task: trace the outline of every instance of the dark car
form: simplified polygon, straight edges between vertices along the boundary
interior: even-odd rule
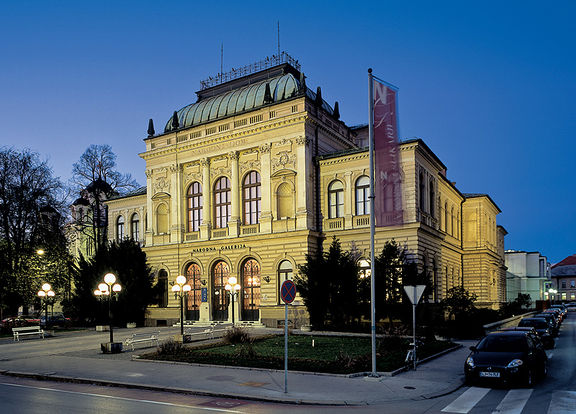
[[[554,339],[551,334],[550,324],[543,318],[530,318],[524,318],[519,322],[518,327],[529,327],[535,329],[540,337],[545,348],[549,349],[553,348],[555,343]]]
[[[563,319],[564,318],[565,318],[567,314],[567,306],[563,304],[555,304],[550,306],[550,309],[558,309],[561,311]]]
[[[558,327],[560,326],[563,320],[563,318],[562,314],[560,310],[555,308],[550,308],[552,309],[547,309],[541,312],[541,313],[546,314],[553,314],[556,319]]]
[[[36,326],[40,324],[40,319],[32,316],[20,315],[6,318],[0,321],[0,327],[4,329],[4,330],[8,330],[14,327]]]
[[[68,318],[61,314],[56,314],[54,315],[49,315],[48,320],[49,327],[50,326],[68,327],[72,324],[70,318]],[[42,326],[46,326],[46,318],[43,314],[40,319],[40,323]]]
[[[557,337],[559,329],[559,325],[556,318],[554,314],[548,313],[540,313],[532,316],[532,317],[537,318],[543,318],[547,320],[551,328],[551,333],[553,337]]]
[[[544,377],[547,373],[547,355],[540,341],[535,341],[529,332],[517,331],[496,331],[485,336],[476,346],[470,347],[472,351],[466,360],[464,366],[465,376],[468,383],[484,380],[491,380],[507,384],[516,383],[532,386],[537,377]]]

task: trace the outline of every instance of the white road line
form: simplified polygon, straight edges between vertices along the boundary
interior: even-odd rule
[[[492,414],[520,414],[525,406],[533,391],[533,389],[519,389],[515,390],[511,390],[507,393],[505,397],[496,408]]]
[[[228,413],[235,413],[242,414],[242,412],[240,411],[225,409],[214,408],[198,406],[176,404],[164,402],[148,400],[144,400],[129,398],[112,396],[92,393],[86,393],[40,387],[29,386],[25,385],[18,384],[4,383],[0,383],[0,385],[32,389],[55,392],[71,394],[75,394],[94,397],[98,397],[111,399],[146,403],[169,406],[175,407],[188,408],[192,408],[201,410],[221,412]]]
[[[486,388],[471,387],[459,397],[450,404],[440,411],[444,412],[466,414],[492,389]]]
[[[550,404],[548,411],[549,414],[574,414],[576,411],[576,391],[556,391],[553,392]]]

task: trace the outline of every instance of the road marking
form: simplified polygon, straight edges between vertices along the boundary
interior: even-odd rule
[[[466,414],[492,389],[486,388],[471,387],[450,404],[440,411],[444,412]]]
[[[505,397],[496,408],[491,414],[520,414],[525,406],[533,391],[533,389],[519,389],[517,390],[511,390],[507,393]]]
[[[552,397],[548,411],[549,414],[574,414],[576,405],[576,391],[556,391],[552,393]]]
[[[98,397],[111,399],[154,404],[174,407],[189,408],[194,408],[200,410],[242,414],[242,412],[234,410],[204,407],[195,405],[183,405],[157,401],[136,399],[123,397],[112,396],[100,394],[79,392],[39,387],[7,383],[0,383],[0,385],[40,390],[71,394],[75,394],[94,397]]]

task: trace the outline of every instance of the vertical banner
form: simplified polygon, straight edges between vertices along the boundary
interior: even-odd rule
[[[373,114],[374,124],[373,128],[374,134],[374,197],[375,225],[379,227],[399,225],[403,224],[402,189],[398,135],[397,100],[397,88],[383,82],[373,76],[374,100],[374,110]]]

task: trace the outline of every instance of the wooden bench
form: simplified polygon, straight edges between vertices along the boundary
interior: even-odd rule
[[[160,331],[153,331],[149,332],[135,333],[130,336],[131,337],[126,338],[124,342],[126,346],[131,346],[133,352],[135,344],[149,342],[151,343],[150,347],[154,342],[158,347],[159,343],[159,337]]]
[[[40,326],[30,326],[26,327],[18,327],[12,328],[14,339],[14,341],[20,341],[20,337],[24,336],[33,335],[39,335],[43,340],[45,334],[43,328],[42,330]]]

